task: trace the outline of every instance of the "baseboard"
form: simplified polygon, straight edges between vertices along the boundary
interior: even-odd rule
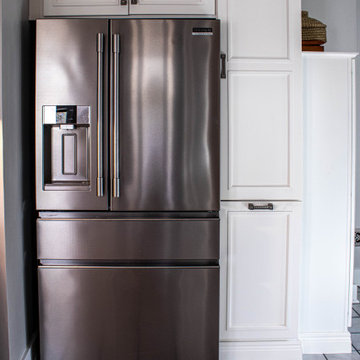
[[[306,333],[300,334],[300,340],[302,344],[303,354],[332,354],[347,353],[351,353],[352,349],[351,340],[351,336],[349,332],[342,333]]]
[[[299,341],[271,341],[267,342],[220,342],[220,360],[295,360],[301,360],[302,356],[301,345]]]
[[[356,285],[360,286],[360,268],[354,268],[353,283],[355,285]]]

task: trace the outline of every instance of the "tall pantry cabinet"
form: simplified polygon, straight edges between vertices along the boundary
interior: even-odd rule
[[[222,79],[222,102],[221,215],[221,271],[220,360],[301,360],[301,349],[298,337],[298,300],[302,202],[302,118],[301,85],[301,0],[219,0],[218,5],[218,15],[222,22],[222,58],[226,71],[226,78]]]

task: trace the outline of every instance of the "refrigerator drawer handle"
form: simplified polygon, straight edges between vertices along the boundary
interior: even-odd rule
[[[119,65],[120,43],[120,34],[113,34],[113,50],[112,48],[113,55],[113,170],[113,198],[120,198],[120,147],[119,134],[120,130],[119,117],[119,74]]]
[[[104,197],[104,167],[103,162],[104,156],[103,151],[104,147],[103,142],[103,106],[104,96],[103,92],[104,86],[104,33],[98,33],[97,36],[97,197]]]
[[[251,210],[273,210],[274,208],[273,204],[271,203],[269,203],[265,205],[254,205],[253,203],[249,203],[248,205],[248,209]]]

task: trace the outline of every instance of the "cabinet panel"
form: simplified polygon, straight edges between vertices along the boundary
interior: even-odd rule
[[[301,164],[298,160],[301,155],[300,141],[296,138],[295,134],[300,136],[299,125],[294,120],[294,109],[291,100],[293,96],[293,72],[268,72],[228,71],[228,120],[226,124],[223,118],[222,177],[222,200],[269,199],[298,200],[300,191],[299,186],[300,180]],[[223,136],[227,133],[227,139]]]
[[[355,111],[356,98],[355,59],[358,54],[324,53],[320,54],[304,53],[304,164],[304,230],[302,271],[301,322],[300,330],[304,338],[310,340],[304,342],[304,349],[308,354],[311,349],[313,333],[338,334],[346,338],[352,311],[352,280],[353,274],[355,177],[358,173],[355,167],[356,124]],[[332,348],[339,353],[343,347],[335,344]]]
[[[121,5],[121,0],[44,0],[44,16],[69,15],[128,15],[128,4]]]
[[[228,6],[227,12],[228,20],[228,51],[230,60],[238,58],[255,58],[262,59],[266,58],[285,59],[289,58],[289,0],[227,0]]]
[[[136,5],[130,0],[130,14],[176,14],[211,15],[215,15],[215,0],[136,0]]]
[[[275,210],[248,210],[248,203],[222,204],[221,263],[221,339],[234,341],[241,340],[265,340],[288,339],[295,337],[297,328],[297,298],[298,272],[298,250],[300,235],[300,204],[294,203],[278,203],[273,204]]]

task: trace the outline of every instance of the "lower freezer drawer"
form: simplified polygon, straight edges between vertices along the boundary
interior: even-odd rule
[[[38,259],[45,260],[87,260],[100,261],[121,260],[125,261],[130,260],[148,261],[155,260],[217,260],[219,256],[219,219],[198,219],[55,219],[37,219],[37,251]]]
[[[204,360],[218,360],[219,269],[215,267],[73,267],[39,267],[40,348],[42,360]]]

